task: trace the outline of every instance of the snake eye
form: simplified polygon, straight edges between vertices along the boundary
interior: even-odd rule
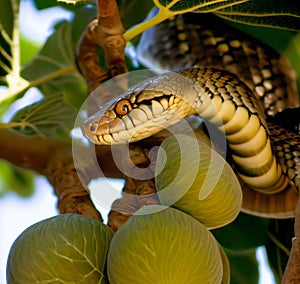
[[[123,116],[130,112],[132,109],[131,103],[126,99],[123,99],[118,102],[117,103],[115,107],[115,111],[117,115],[122,116]]]

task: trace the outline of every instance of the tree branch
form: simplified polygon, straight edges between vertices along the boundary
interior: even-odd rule
[[[103,221],[101,216],[95,207],[90,198],[89,194],[86,189],[82,184],[77,172],[77,170],[73,162],[72,152],[70,148],[65,148],[58,151],[52,156],[47,166],[46,171],[46,175],[52,184],[59,199],[58,204],[58,208],[61,214],[67,213],[71,213],[85,215],[100,221]],[[82,176],[85,173],[81,171],[80,175]]]
[[[98,0],[98,19],[91,22],[78,45],[78,57],[77,55],[78,64],[82,73],[86,80],[90,92],[96,88],[102,83],[111,78],[128,71],[126,65],[124,51],[126,45],[126,41],[123,37],[124,29],[119,16],[118,7],[115,0]],[[101,47],[105,53],[105,63],[109,70],[108,72],[98,65],[98,57],[96,52],[98,47]]]

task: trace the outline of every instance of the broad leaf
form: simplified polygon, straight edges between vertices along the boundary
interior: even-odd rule
[[[28,82],[21,77],[20,72],[21,68],[20,61],[20,45],[19,22],[19,0],[1,0],[0,19],[0,75],[2,76],[1,80],[2,84],[4,84],[9,87],[0,93],[0,109],[3,110],[7,104],[6,101],[11,102],[12,98],[17,94],[24,90],[29,86],[29,82]],[[3,104],[5,105],[3,108]]]
[[[69,10],[77,10],[79,5],[73,5],[76,4],[83,4],[79,7],[82,7],[82,5],[89,4],[95,4],[95,0],[65,0],[67,1],[61,0],[34,0],[35,5],[38,10],[42,10],[45,9],[59,6]]]
[[[60,139],[65,139],[69,138],[69,133],[73,126],[76,115],[75,109],[69,106],[64,103],[64,96],[61,94],[55,94],[47,97],[41,101],[26,107],[17,112],[9,124],[15,129],[21,133],[25,135],[39,135],[45,137]]]
[[[11,50],[11,43],[13,35],[14,23],[14,13],[12,5],[11,5],[13,2],[9,0],[5,0],[1,2],[0,17],[0,71],[0,76],[4,76],[10,73],[12,65],[11,67],[12,60],[11,55],[12,57]],[[17,8],[18,10],[18,5],[16,0]]]
[[[282,1],[278,0],[267,1],[263,0],[250,0],[234,6],[230,6],[220,9],[215,13],[220,16],[231,20],[248,24],[253,25],[258,25],[263,26],[283,28],[295,30],[300,30],[300,8],[299,1],[297,0]]]
[[[259,246],[265,245],[267,238],[268,238],[267,231],[269,224],[269,219],[262,218],[249,215],[248,214],[240,213],[239,215],[233,222],[226,226],[218,229],[212,230],[212,232],[220,244],[224,247],[233,250],[245,250],[255,248]],[[252,233],[255,232],[255,234]]]
[[[227,0],[222,1],[214,0],[209,1],[207,0],[152,0],[159,11],[153,18],[149,19],[126,32],[124,36],[127,40],[130,40],[141,33],[145,30],[159,23],[176,15],[191,12],[205,13],[212,12],[224,18],[240,22],[256,25],[285,28],[286,29],[300,30],[300,6],[297,0],[293,0],[288,2],[277,0],[268,1],[260,0]]]
[[[20,45],[21,51],[27,51],[25,52],[21,52],[21,58],[20,58],[22,66],[30,62],[35,55],[38,51],[40,49],[40,45],[34,42],[33,42],[29,39],[28,38],[21,35],[21,40]]]
[[[30,81],[30,85],[40,88],[44,95],[50,95],[57,88],[61,89],[64,85],[64,91],[69,95],[70,99],[73,99],[72,103],[76,105],[78,99],[81,103],[83,98],[85,89],[83,80],[78,71],[75,65],[75,49],[72,40],[72,24],[65,22],[59,26],[58,30],[49,38],[41,50],[35,57],[33,61],[25,67],[22,73],[25,78]],[[66,76],[68,77],[66,81]]]
[[[204,12],[213,11],[220,8],[235,5],[239,3],[249,1],[247,0],[222,0],[224,1],[212,0],[208,1],[208,0],[173,0],[153,0],[154,4],[160,9],[166,9],[170,12],[173,13],[180,14],[188,12],[193,12],[200,11]]]
[[[129,41],[144,31],[176,15],[185,13],[190,12],[200,11],[205,12],[211,12],[221,8],[227,7],[229,5],[234,5],[248,0],[230,0],[222,1],[214,0],[210,1],[204,0],[165,0],[152,0],[159,11],[153,18],[149,19],[134,27],[128,31],[124,34],[124,38]]]
[[[83,3],[88,3],[92,1],[82,0],[56,0],[59,2],[70,4],[74,4],[74,5],[78,3],[85,2]]]
[[[294,236],[294,219],[285,219],[281,220],[271,220],[270,226],[268,234],[268,239],[266,243],[267,254],[268,256],[269,262],[275,275],[279,279],[281,279],[283,275],[290,253],[292,243],[292,239]]]
[[[229,260],[230,266],[230,273],[231,277],[230,282],[232,284],[257,284],[259,279],[259,266],[258,262],[256,258],[256,250],[254,249],[243,251],[232,251],[226,249],[225,251]]]
[[[125,29],[129,29],[130,28],[134,25],[138,24],[144,20],[149,12],[153,7],[154,6],[152,0],[143,0],[143,4],[141,6],[141,1],[139,0],[117,0],[118,6],[119,11],[122,23]]]
[[[19,169],[15,168],[8,164],[2,161],[0,161],[0,196],[4,194],[9,191],[13,191],[20,195],[21,196],[25,197],[29,196],[33,193],[34,189],[34,181],[32,173],[27,170]]]

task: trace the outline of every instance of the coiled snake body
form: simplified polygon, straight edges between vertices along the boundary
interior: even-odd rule
[[[95,144],[110,144],[136,141],[148,137],[188,116],[196,114],[213,124],[225,133],[235,167],[242,181],[249,187],[259,192],[282,196],[283,190],[292,192],[289,199],[296,197],[294,189],[300,190],[300,136],[266,120],[266,116],[273,116],[284,108],[297,106],[298,102],[292,75],[281,73],[280,68],[287,70],[288,64],[280,59],[275,51],[246,37],[242,34],[230,29],[225,31],[215,18],[200,16],[200,20],[209,21],[210,30],[198,25],[183,23],[183,17],[164,23],[149,31],[144,37],[143,50],[139,52],[144,58],[154,54],[150,61],[153,66],[174,69],[188,68],[177,73],[168,72],[132,87],[125,93],[106,105],[85,123],[84,134]],[[278,215],[268,206],[261,215],[281,217],[288,216],[295,203],[295,198],[292,205],[284,204]],[[177,39],[177,43],[170,53],[157,52],[166,40],[170,44]],[[268,202],[276,202],[270,196]],[[268,197],[259,197],[263,200]],[[176,60],[171,60],[174,55]]]

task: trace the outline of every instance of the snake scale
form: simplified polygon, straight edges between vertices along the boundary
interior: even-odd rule
[[[299,118],[298,97],[293,72],[287,60],[270,47],[225,24],[213,15],[182,15],[158,25],[144,33],[140,42],[139,55],[145,65],[166,70],[175,70],[179,72],[167,72],[152,78],[133,87],[104,106],[86,121],[82,131],[94,144],[111,144],[137,141],[152,135],[164,128],[171,126],[184,118],[195,114],[217,127],[220,131],[225,133],[235,170],[244,184],[246,189],[250,188],[252,193],[247,189],[244,199],[245,210],[261,216],[276,217],[289,217],[293,215],[293,209],[298,196],[296,192],[300,190],[300,149],[299,120],[288,127],[278,124],[281,119],[281,111],[287,108],[293,108],[294,116]]]

